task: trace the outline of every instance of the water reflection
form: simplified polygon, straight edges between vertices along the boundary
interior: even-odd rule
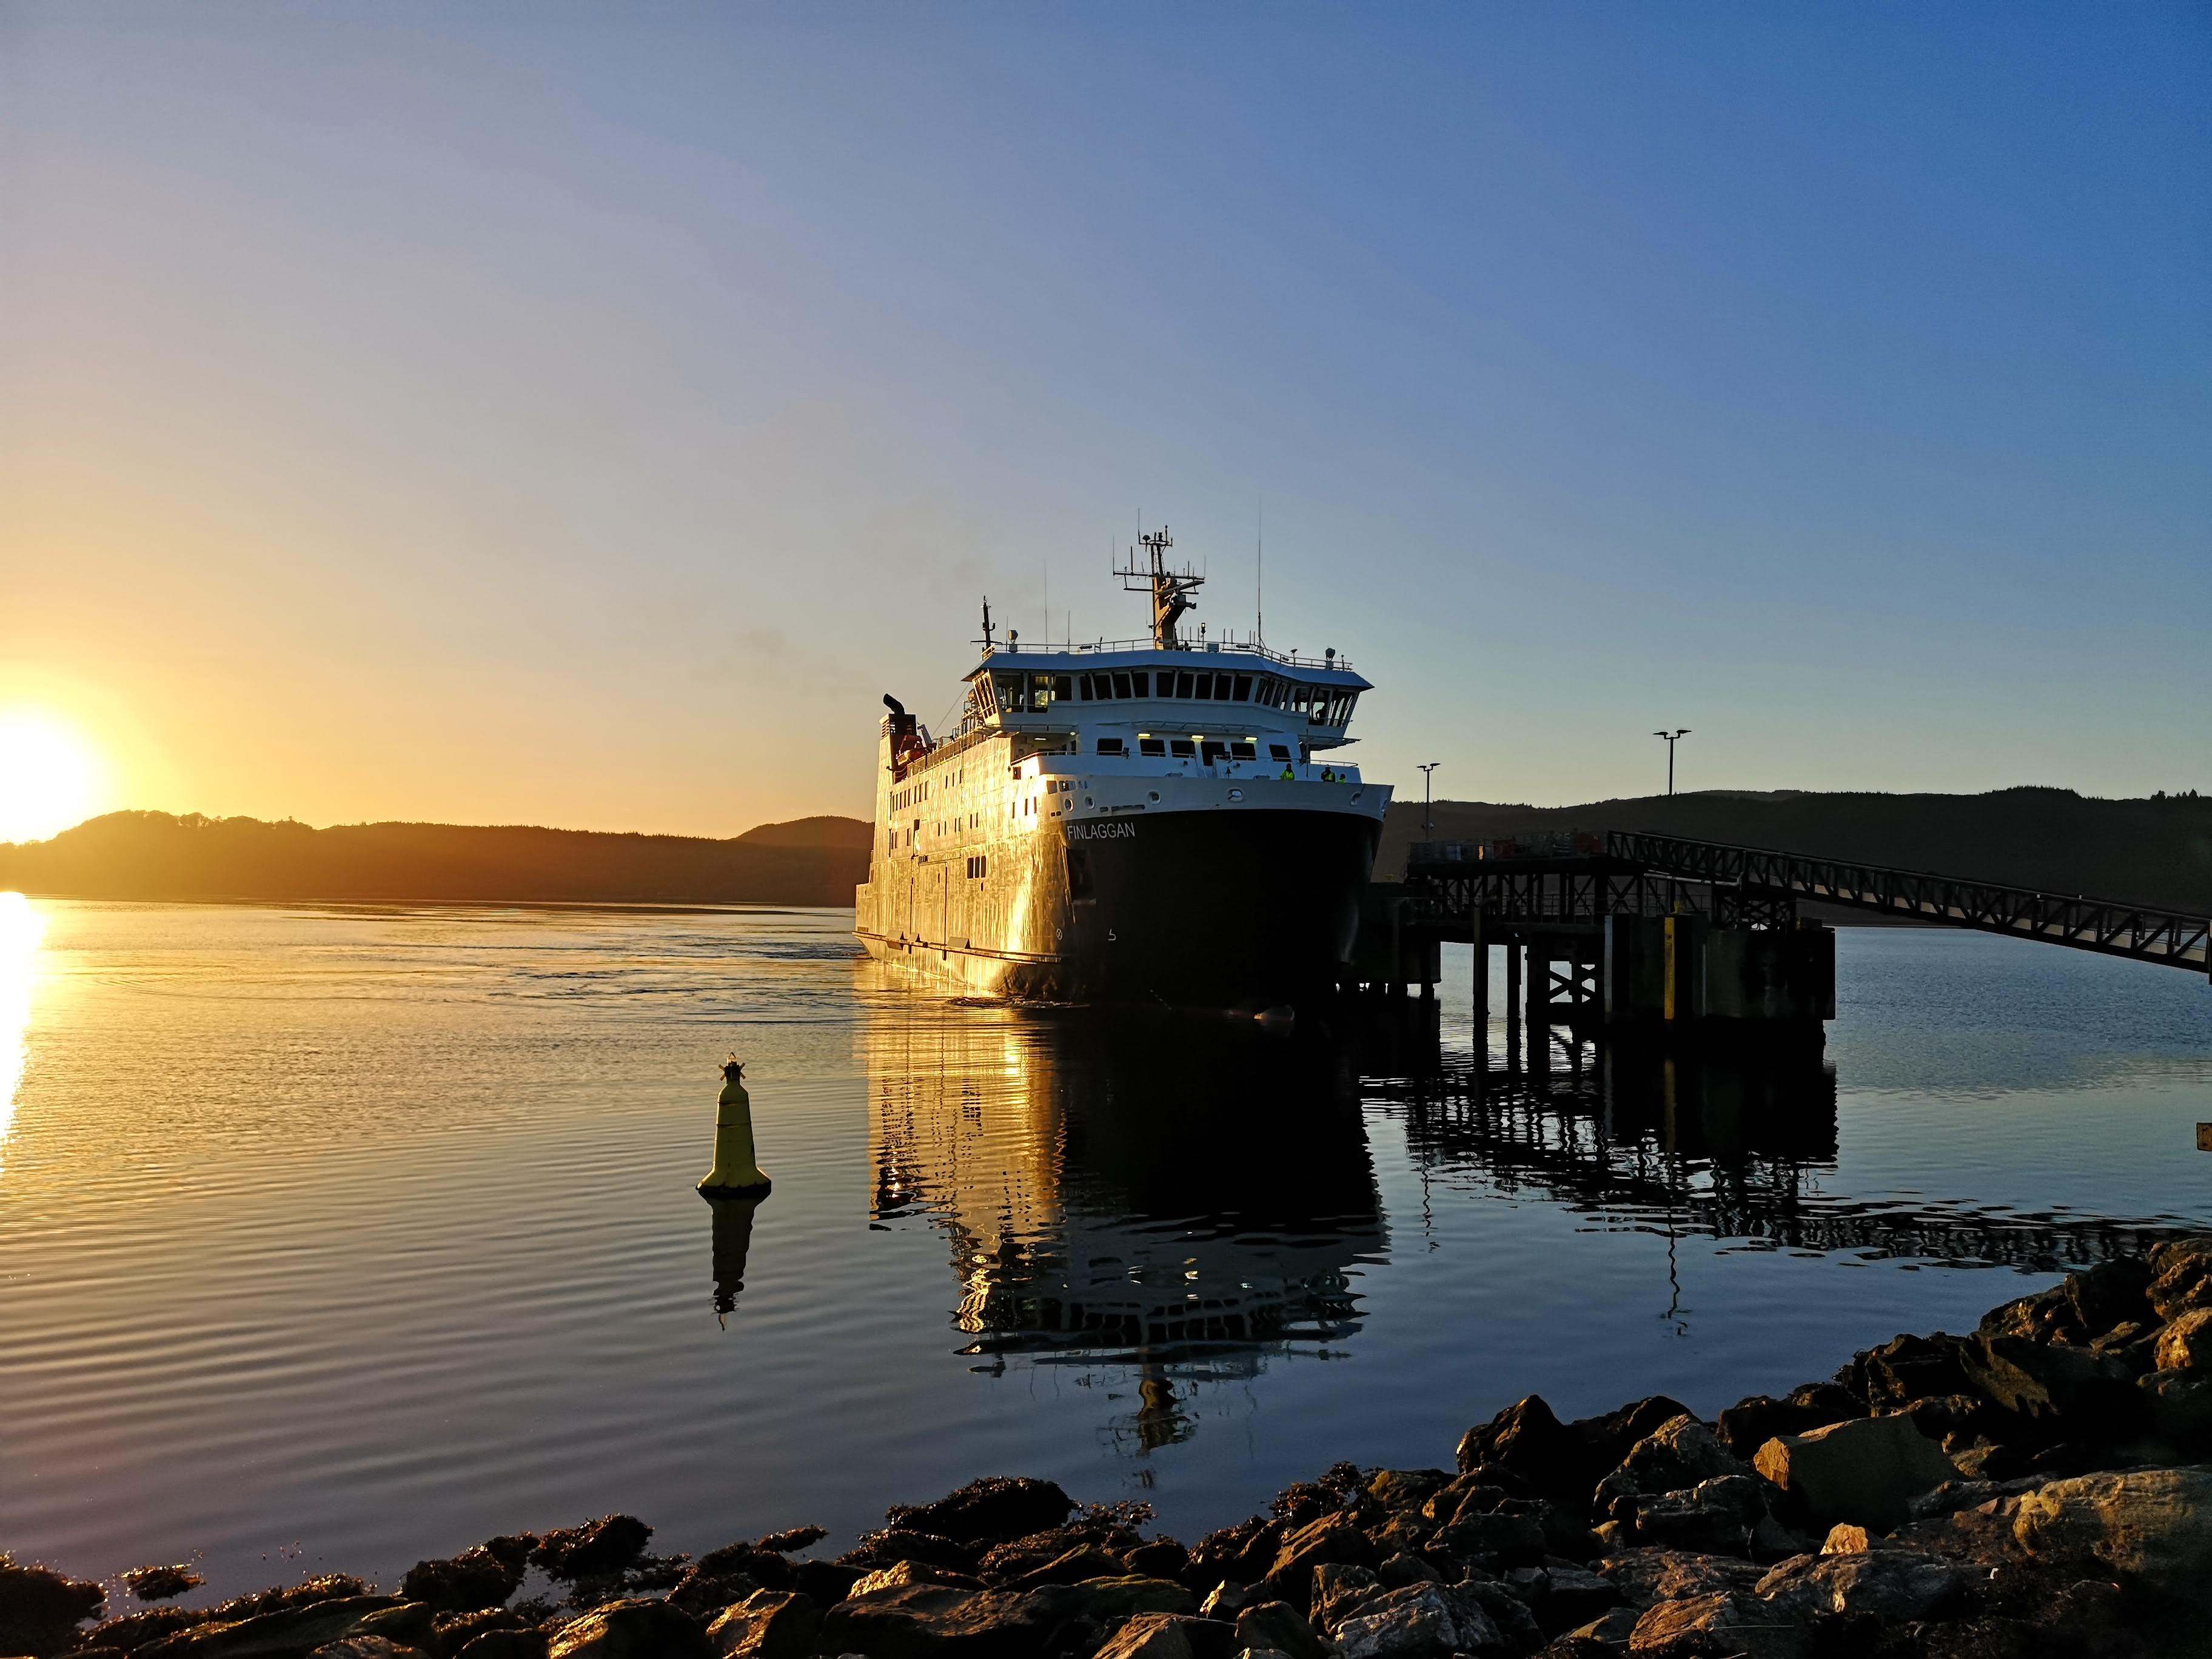
[[[1332,1353],[1359,1331],[1356,1276],[1361,1265],[1383,1261],[1388,1242],[1354,1076],[1343,1049],[1322,1039],[1273,1035],[1240,1025],[1079,1011],[1054,1015],[918,1002],[875,1014],[866,1029],[876,1221],[924,1217],[945,1233],[960,1293],[951,1319],[964,1352],[1001,1370],[1010,1358],[1084,1367],[1088,1385],[1128,1389],[1106,1432],[1136,1452],[1176,1442],[1192,1432],[1191,1399],[1204,1385],[1252,1377],[1273,1353]]]
[[[22,893],[0,891],[0,1172],[4,1172],[8,1141],[12,1127],[17,1095],[27,1063],[27,1039],[33,991],[39,968],[40,947],[45,931],[44,920]]]
[[[726,1328],[742,1291],[755,1219],[760,1200],[720,1199],[708,1201],[711,1216],[711,1265],[714,1285],[713,1304],[720,1322]]]
[[[1899,1194],[1862,1197],[1838,1191],[1838,1073],[1818,1042],[1671,1052],[1653,1044],[1586,1045],[1574,1069],[1516,1075],[1442,1062],[1410,1066],[1368,1085],[1371,1097],[1403,1114],[1410,1150],[1422,1167],[1499,1194],[1550,1200],[1609,1227],[1704,1235],[1736,1247],[1907,1260],[1956,1267],[1998,1265],[2058,1272],[2143,1248],[2174,1230],[2159,1223]]]

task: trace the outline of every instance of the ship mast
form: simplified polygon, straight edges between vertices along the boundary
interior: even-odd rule
[[[1182,643],[1176,629],[1182,615],[1195,606],[1195,591],[1206,580],[1187,565],[1180,573],[1168,568],[1165,554],[1175,544],[1165,526],[1158,533],[1141,533],[1139,542],[1150,556],[1148,568],[1137,564],[1133,550],[1130,565],[1116,568],[1115,574],[1123,578],[1124,591],[1149,592],[1152,603],[1152,632],[1155,648],[1164,650],[1181,649]]]

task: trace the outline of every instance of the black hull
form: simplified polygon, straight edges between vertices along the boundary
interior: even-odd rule
[[[959,943],[870,941],[872,949],[976,990],[1038,1000],[1115,1002],[1254,1010],[1328,994],[1350,951],[1358,925],[1359,896],[1370,875],[1381,826],[1364,816],[1339,812],[1218,810],[1074,822],[1036,836],[1032,893],[1038,914],[1052,917],[1050,952],[996,951]]]

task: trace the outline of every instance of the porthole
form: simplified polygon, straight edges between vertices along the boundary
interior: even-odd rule
[[[1227,793],[1227,799],[1232,802],[1240,801],[1243,799],[1243,790],[1237,788],[1231,788]]]
[[[1148,793],[1150,800],[1153,802],[1158,802],[1161,799],[1160,793],[1156,791],[1152,791]]]

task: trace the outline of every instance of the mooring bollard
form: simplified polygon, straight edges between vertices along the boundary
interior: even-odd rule
[[[756,1200],[768,1196],[771,1187],[769,1177],[758,1168],[748,1094],[742,1083],[743,1066],[732,1053],[722,1068],[725,1083],[719,1099],[713,1167],[697,1186],[706,1198]]]

